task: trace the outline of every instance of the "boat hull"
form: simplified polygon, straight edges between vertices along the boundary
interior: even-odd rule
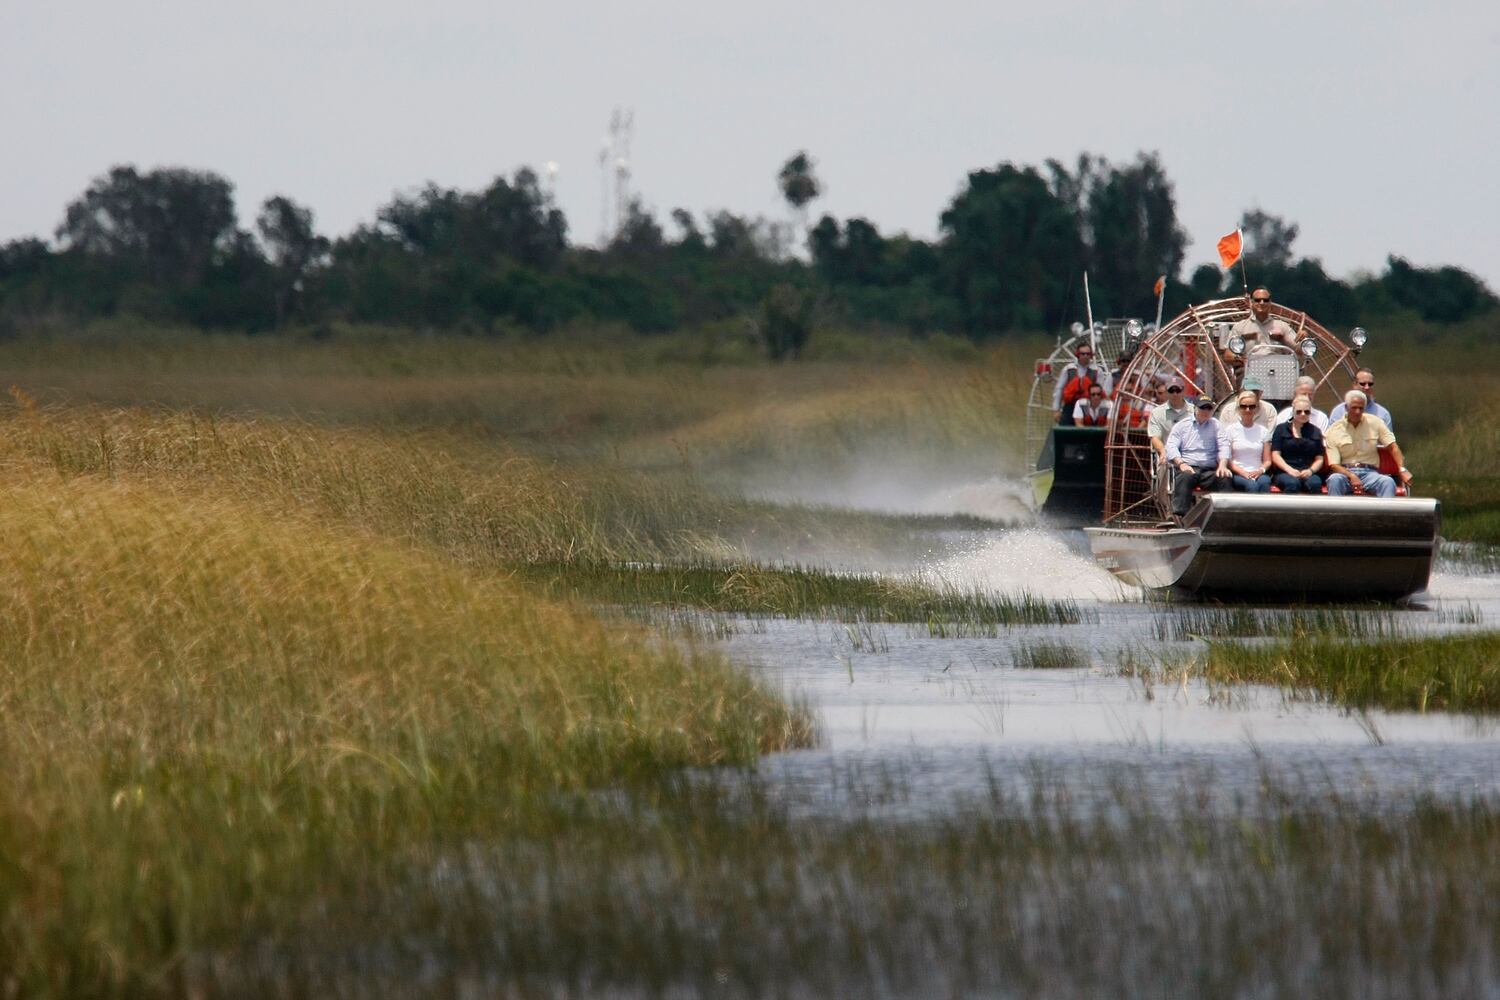
[[[1439,502],[1429,498],[1397,498],[1209,494],[1200,498],[1181,526],[1153,528],[1098,527],[1085,529],[1097,561],[1130,584],[1153,589],[1169,588],[1216,597],[1336,600],[1396,599],[1426,588],[1438,548]]]

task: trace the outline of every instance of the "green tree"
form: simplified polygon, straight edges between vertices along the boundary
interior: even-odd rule
[[[299,206],[289,198],[277,195],[265,200],[257,219],[257,228],[275,276],[274,305],[275,324],[280,328],[294,311],[312,269],[326,258],[330,247],[329,241],[315,232],[312,209]]]
[[[1250,260],[1270,268],[1285,268],[1293,265],[1293,245],[1299,233],[1299,226],[1257,208],[1243,212],[1239,227],[1245,236],[1247,266]]]
[[[165,168],[142,173],[129,166],[116,166],[106,175],[95,180],[80,198],[69,204],[56,234],[65,249],[87,256],[105,259],[119,267],[134,270],[162,289],[185,289],[200,284],[218,257],[234,248],[238,236],[232,184],[215,173],[177,168]]]
[[[1155,153],[1140,153],[1132,164],[1101,169],[1088,189],[1085,212],[1088,241],[1087,259],[1095,305],[1114,315],[1146,315],[1154,310],[1153,284],[1161,274],[1176,280],[1184,258],[1187,236],[1176,220],[1174,191]]]
[[[806,206],[821,193],[822,187],[814,172],[815,163],[805,151],[799,151],[785,162],[778,174],[778,185],[785,199],[794,211],[800,216],[806,211]]]
[[[946,289],[957,298],[966,328],[972,335],[1020,327],[1035,329],[1060,323],[1070,277],[1077,273],[1082,249],[1074,214],[1035,169],[1004,163],[994,169],[970,172],[966,185],[941,215],[941,248]]]
[[[1443,323],[1455,323],[1483,314],[1497,306],[1496,296],[1480,279],[1458,267],[1419,268],[1397,255],[1387,257],[1387,271],[1379,278],[1361,287],[1359,293],[1371,312],[1388,312],[1398,309],[1409,311],[1428,321]]]

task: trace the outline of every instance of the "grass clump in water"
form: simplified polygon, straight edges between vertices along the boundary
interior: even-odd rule
[[[0,571],[0,842],[0,986],[15,995],[191,994],[181,975],[190,956],[249,928],[271,929],[361,886],[381,885],[394,869],[511,828],[534,798],[605,782],[646,779],[681,766],[752,763],[760,753],[811,741],[811,719],[716,658],[682,653],[529,595],[499,578],[304,518],[276,520],[234,500],[176,495],[127,483],[14,476],[0,490],[0,525],[8,546]]]
[[[1057,641],[1039,640],[1022,644],[1016,649],[1014,661],[1018,669],[1085,669],[1093,665],[1088,649]]]
[[[694,607],[714,611],[799,618],[820,617],[842,621],[917,622],[934,627],[1076,624],[1085,620],[1084,611],[1073,601],[1047,601],[1027,595],[1011,597],[905,580],[854,575],[797,567],[694,565],[621,565],[604,563],[534,564],[517,570],[518,576],[553,596],[616,604]]]
[[[1344,637],[1351,636],[1396,637],[1402,633],[1396,616],[1389,611],[1328,607],[1269,609],[1230,606],[1201,608],[1178,607],[1158,613],[1153,620],[1153,633],[1159,641],[1184,641],[1232,637],[1279,637],[1300,639],[1310,636]]]
[[[1236,643],[1212,643],[1201,666],[1208,680],[1229,683],[1267,683],[1310,693],[1347,707],[1492,713],[1500,710],[1500,633],[1418,638],[1385,637],[1353,640],[1317,635],[1300,640],[1259,646]]]

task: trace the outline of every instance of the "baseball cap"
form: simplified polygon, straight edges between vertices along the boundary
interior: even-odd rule
[[[1194,400],[1196,408],[1212,408],[1215,404],[1214,399],[1207,395],[1198,395]]]

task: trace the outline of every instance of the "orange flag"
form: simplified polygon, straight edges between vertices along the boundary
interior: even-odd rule
[[[1158,298],[1162,295],[1165,289],[1166,281],[1166,276],[1164,274],[1158,278],[1153,287],[1153,292]]]
[[[1228,269],[1240,258],[1242,251],[1242,237],[1241,232],[1238,228],[1233,232],[1223,237],[1217,242],[1217,249],[1220,256],[1223,268]]]

